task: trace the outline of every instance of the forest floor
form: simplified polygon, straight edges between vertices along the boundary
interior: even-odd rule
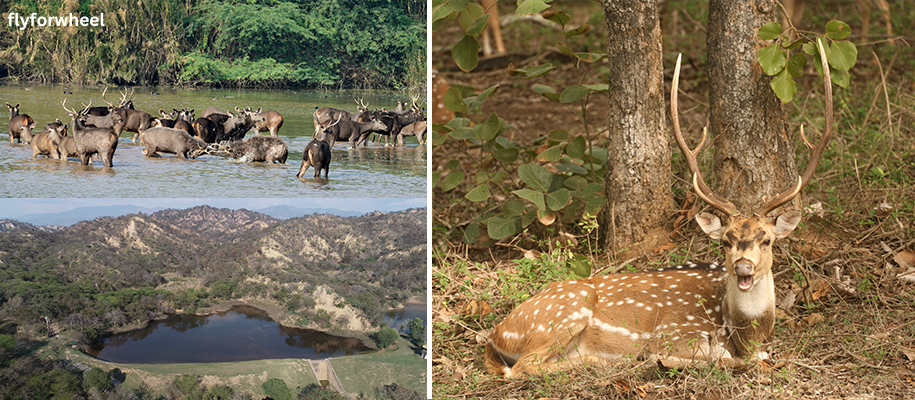
[[[433,265],[432,376],[434,398],[600,399],[613,398],[652,399],[677,398],[687,399],[766,398],[791,399],[898,399],[915,397],[915,75],[915,38],[911,37],[915,12],[914,4],[893,3],[894,32],[905,36],[889,47],[875,16],[869,37],[852,37],[860,50],[849,89],[835,87],[836,132],[812,181],[802,194],[806,212],[798,230],[774,247],[777,309],[775,337],[769,345],[770,360],[736,370],[701,362],[684,370],[666,369],[652,363],[623,363],[609,368],[588,366],[535,377],[505,379],[488,374],[481,361],[487,333],[519,304],[556,278],[569,276],[564,258],[569,253],[586,254],[594,264],[591,276],[672,265],[688,259],[722,262],[720,244],[707,238],[691,221],[683,224],[687,214],[698,209],[682,176],[686,167],[672,144],[675,197],[679,210],[671,213],[668,243],[641,254],[622,256],[595,248],[594,235],[573,222],[545,228],[534,221],[527,233],[499,241],[484,239],[465,241],[463,230],[483,211],[497,209],[507,196],[492,196],[484,202],[470,202],[464,197],[473,187],[465,182],[446,192],[438,185],[433,188]],[[453,86],[471,94],[499,84],[497,92],[467,117],[478,123],[494,112],[511,127],[503,134],[516,142],[536,147],[552,130],[567,129],[571,136],[591,132],[599,146],[607,141],[607,95],[592,95],[583,122],[578,109],[550,101],[532,91],[535,84],[565,86],[582,82],[593,83],[605,65],[583,69],[554,50],[562,35],[536,22],[520,21],[503,27],[511,55],[482,60],[480,69],[467,74],[455,68],[449,50],[460,38],[460,29],[447,25],[433,33],[433,65]],[[707,123],[708,105],[705,47],[705,2],[670,2],[662,12],[665,88],[668,94],[676,54],[682,52],[686,61],[681,82],[681,125],[694,134]],[[809,65],[794,102],[786,105],[791,133],[804,123],[809,133],[822,130],[822,87]],[[601,6],[598,2],[565,2],[554,5],[572,16],[572,27],[588,22],[593,30],[569,43],[575,51],[605,51],[606,33]],[[860,14],[851,1],[828,7],[809,4],[804,23],[813,31],[822,31],[827,20],[842,19],[856,29],[861,26]],[[447,171],[445,164],[453,159],[464,166],[479,166],[483,149],[448,140],[433,148],[433,171]],[[506,73],[508,61],[518,68],[552,61],[557,68],[544,77],[524,80]],[[807,159],[799,140],[796,144],[799,160]],[[557,239],[575,237],[575,243],[556,245]],[[700,166],[711,172],[710,160]]]

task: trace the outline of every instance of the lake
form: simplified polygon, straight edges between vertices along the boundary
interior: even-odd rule
[[[287,164],[244,163],[217,155],[204,155],[195,160],[181,160],[170,154],[161,154],[161,158],[147,158],[142,155],[143,145],[131,143],[133,133],[123,132],[110,169],[98,163],[82,167],[75,157],[66,162],[43,158],[33,159],[29,145],[9,143],[9,134],[4,123],[0,136],[0,197],[231,197],[244,198],[267,197],[325,197],[346,198],[355,197],[426,197],[427,150],[413,138],[406,138],[406,147],[391,147],[369,142],[369,146],[352,150],[346,143],[338,143],[332,151],[329,179],[312,180],[313,170],[309,170],[304,181],[296,179],[304,147],[313,138],[313,108],[326,106],[356,111],[355,98],[360,98],[371,108],[395,108],[397,99],[410,100],[407,94],[387,91],[318,91],[160,88],[140,87],[135,89],[134,100],[137,109],[158,117],[158,109],[195,109],[198,117],[206,107],[214,106],[223,110],[237,107],[279,111],[285,118],[278,135],[290,146]],[[20,112],[31,116],[36,121],[35,134],[57,118],[66,123],[71,121],[60,105],[66,95],[68,108],[76,108],[82,104],[103,105],[100,87],[66,87],[59,85],[1,85],[0,103],[21,103]],[[121,96],[113,86],[105,97],[115,104]],[[0,120],[8,123],[9,113],[5,105],[0,108]]]
[[[286,358],[319,359],[357,354],[371,350],[363,345],[360,339],[340,337],[312,330],[283,327],[268,317],[264,311],[248,306],[236,306],[228,311],[204,316],[184,314],[173,314],[162,320],[152,321],[145,328],[113,335],[90,347],[87,353],[102,360],[121,363],[159,364],[166,363],[198,363],[229,362]]]

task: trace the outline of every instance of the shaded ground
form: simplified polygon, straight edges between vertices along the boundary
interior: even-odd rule
[[[436,398],[675,398],[694,399],[743,398],[820,398],[898,399],[915,397],[915,282],[905,274],[915,271],[915,86],[912,23],[915,18],[915,4],[892,3],[895,33],[907,36],[894,47],[884,44],[881,29],[873,22],[870,37],[852,37],[860,49],[850,89],[836,89],[837,132],[802,200],[808,208],[799,230],[775,247],[778,312],[775,337],[770,346],[773,360],[738,371],[700,364],[686,371],[667,370],[651,364],[624,364],[607,369],[587,367],[540,377],[509,380],[498,379],[484,372],[481,358],[487,332],[522,301],[552,281],[570,276],[563,260],[566,251],[591,255],[595,265],[594,275],[677,264],[685,259],[721,260],[718,242],[711,243],[692,222],[682,224],[680,218],[697,205],[680,177],[686,168],[674,145],[675,200],[681,210],[671,214],[669,243],[647,254],[623,258],[589,248],[595,236],[572,224],[556,229],[533,229],[524,235],[497,242],[481,240],[464,244],[461,230],[482,211],[498,207],[507,197],[494,196],[484,203],[471,203],[462,197],[471,189],[467,183],[447,192],[436,186],[433,193],[433,393]],[[525,81],[508,75],[503,67],[466,74],[451,67],[448,47],[459,39],[457,29],[446,27],[433,34],[433,63],[452,84],[474,92],[499,83],[499,91],[470,117],[480,122],[494,111],[512,127],[505,135],[530,145],[554,129],[568,129],[572,135],[590,132],[598,143],[606,141],[607,96],[592,98],[587,111],[587,129],[575,110],[551,102],[530,90],[535,83],[562,85],[597,82],[605,64],[584,71],[566,62],[546,77]],[[681,122],[685,131],[697,132],[708,116],[704,34],[705,2],[670,2],[663,11],[665,79],[668,86],[676,53],[683,52],[686,62],[681,83]],[[560,40],[554,30],[529,22],[518,22],[505,27],[511,62],[517,67],[563,58],[548,49]],[[573,16],[572,26],[588,21],[594,30],[575,41],[576,50],[602,51],[606,33],[601,6],[595,2],[562,2],[556,5]],[[801,96],[786,107],[791,126],[822,127],[822,100],[811,70],[799,84]],[[813,31],[835,17],[849,23],[855,31],[862,23],[854,2],[808,5],[805,21]],[[478,150],[450,142],[433,149],[433,171],[442,171],[449,160],[458,160],[465,165],[478,165]],[[577,244],[557,247],[551,243],[562,234],[575,236]],[[807,157],[799,149],[800,165]]]

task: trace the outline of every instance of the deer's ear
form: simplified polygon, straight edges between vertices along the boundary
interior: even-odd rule
[[[716,216],[712,214],[703,212],[696,215],[695,218],[701,229],[713,239],[722,239],[724,232],[724,228],[722,227],[720,219]]]
[[[777,216],[773,230],[776,236],[776,239],[780,239],[786,237],[796,228],[800,221],[802,214],[798,211],[789,211]]]

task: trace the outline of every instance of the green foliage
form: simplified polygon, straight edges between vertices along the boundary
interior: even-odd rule
[[[261,387],[267,396],[275,400],[292,400],[292,393],[285,382],[285,381],[275,378],[271,378],[263,383]]]
[[[213,0],[190,2],[159,0],[136,2],[125,0],[101,0],[93,2],[90,12],[86,2],[21,2],[10,7],[10,11],[22,14],[55,15],[77,12],[94,16],[104,11],[106,28],[102,29],[6,29],[0,47],[10,49],[0,62],[12,75],[27,80],[74,83],[109,82],[119,84],[174,84],[236,86],[276,86],[406,88],[425,83],[425,9],[415,1],[394,2],[378,0],[360,2],[331,0],[304,2],[279,0],[266,3]]]
[[[375,335],[375,341],[379,348],[386,348],[395,342],[398,337],[398,333],[392,328],[385,326],[378,331]]]
[[[298,400],[347,400],[347,397],[344,396],[331,389],[322,387],[321,385],[312,383],[305,386],[300,392],[298,396]]]
[[[426,327],[421,318],[414,318],[407,323],[408,332],[407,335],[408,339],[417,347],[422,347],[426,342]]]
[[[453,160],[444,165],[444,170],[433,172],[433,183],[446,192],[468,185],[464,200],[480,204],[495,196],[508,199],[492,211],[480,212],[463,231],[465,243],[476,241],[485,226],[488,238],[499,240],[519,234],[537,221],[544,227],[562,224],[581,219],[584,214],[597,214],[606,203],[603,184],[607,159],[606,149],[595,146],[592,133],[584,116],[591,94],[609,91],[603,77],[596,83],[590,80],[595,76],[590,70],[591,66],[604,58],[606,54],[573,51],[568,44],[569,39],[588,31],[587,24],[571,31],[564,28],[571,18],[563,12],[549,14],[549,19],[562,26],[566,43],[557,44],[559,48],[581,72],[580,81],[564,88],[540,84],[534,85],[533,90],[554,103],[578,107],[585,134],[573,135],[565,130],[556,130],[528,145],[514,141],[505,133],[511,129],[494,113],[481,121],[473,121],[467,117],[498,90],[498,86],[489,87],[478,94],[464,95],[458,88],[450,88],[443,99],[445,107],[463,116],[434,127],[432,141],[435,146],[456,144],[463,149],[481,149],[477,154],[466,153],[480,162],[469,165]],[[467,32],[463,39],[451,50],[455,63],[464,70],[471,69],[476,62],[476,21],[483,17],[472,3],[461,9],[443,3],[433,7],[433,25],[436,17],[457,19]],[[544,76],[555,68],[551,63],[510,70],[512,74],[527,79]],[[519,14],[528,9],[542,9],[547,2],[535,1],[519,7]],[[487,207],[473,206],[479,210]]]
[[[791,102],[795,96],[796,90],[795,79],[803,76],[803,69],[807,63],[807,55],[812,56],[814,66],[822,77],[823,73],[821,58],[815,41],[828,41],[828,44],[824,43],[824,49],[830,70],[832,81],[843,88],[848,88],[850,76],[848,71],[855,65],[857,57],[857,47],[851,42],[844,39],[850,35],[850,28],[844,21],[832,20],[826,24],[825,34],[811,39],[806,36],[790,42],[788,33],[793,32],[802,35],[804,34],[793,27],[783,33],[781,25],[774,21],[759,28],[758,35],[762,40],[774,40],[772,44],[759,50],[757,58],[765,73],[773,78],[770,84],[772,88],[783,103]],[[791,54],[792,50],[801,50]]]
[[[108,373],[97,367],[93,367],[83,373],[83,383],[86,388],[96,388],[103,391],[111,390],[113,386],[111,379]]]

